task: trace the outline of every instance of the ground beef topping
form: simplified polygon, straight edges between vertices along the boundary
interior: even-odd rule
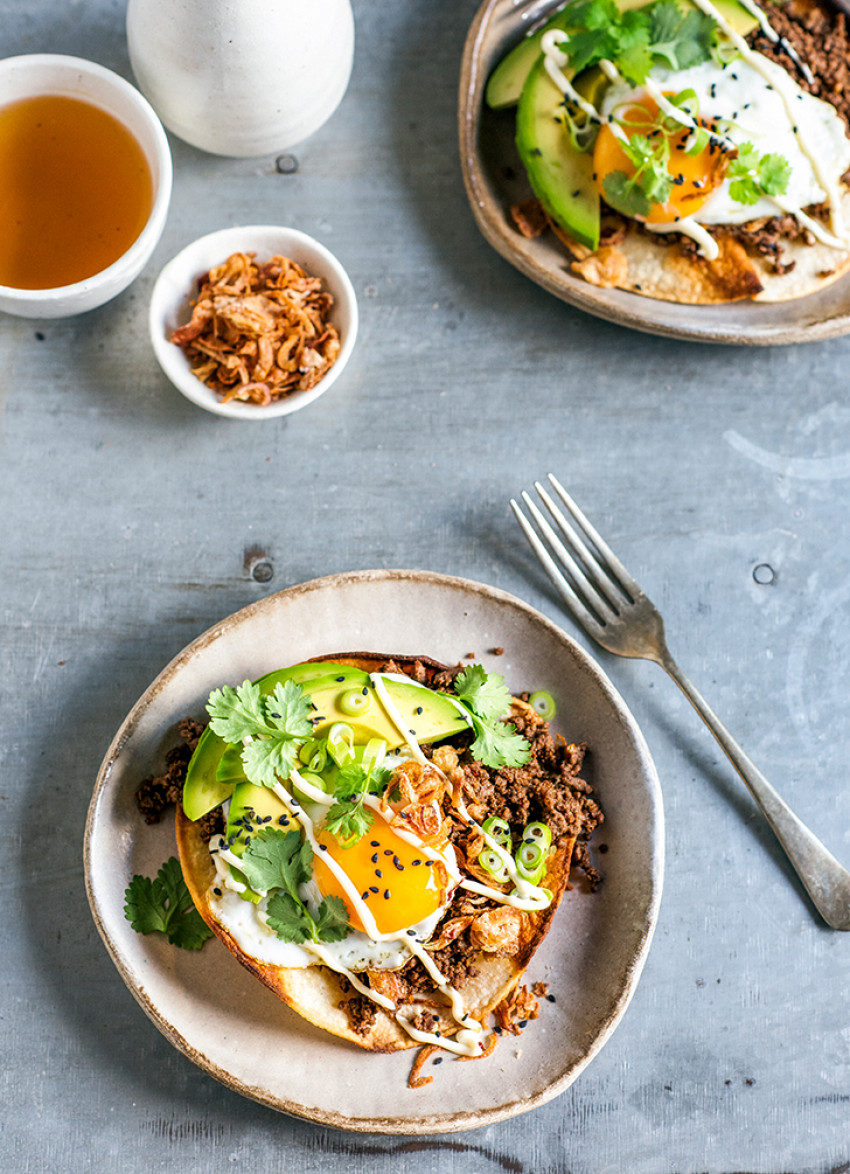
[[[774,31],[793,46],[812,74],[811,82],[779,44],[772,43],[759,28],[746,38],[752,48],[785,68],[802,89],[830,103],[836,109],[850,132],[850,36],[845,15],[821,0],[790,0],[782,6],[772,4],[763,6]]]

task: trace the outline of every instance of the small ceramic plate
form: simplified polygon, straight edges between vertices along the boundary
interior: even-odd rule
[[[623,702],[597,665],[555,625],[511,595],[467,580],[413,571],[364,571],[315,580],[269,597],[224,620],[196,639],[169,664],[133,707],[106,755],[95,786],[86,829],[85,864],[89,899],[98,929],[126,984],[164,1035],[205,1071],[234,1090],[281,1111],[337,1128],[388,1133],[437,1133],[473,1128],[527,1111],[563,1091],[601,1048],[627,1008],[646,957],[659,905],[663,864],[662,806],[657,777],[643,738]],[[163,766],[165,752],[177,742],[176,723],[185,715],[201,715],[209,690],[319,655],[356,650],[428,655],[452,664],[472,653],[517,691],[545,686],[559,702],[556,730],[590,745],[589,774],[607,818],[593,841],[608,848],[594,858],[605,877],[600,890],[591,894],[580,881],[566,894],[550,932],[527,971],[527,982],[546,981],[556,1002],[541,1001],[541,1012],[518,1039],[506,1036],[490,1059],[426,1067],[434,1082],[416,1091],[406,1087],[415,1050],[389,1055],[371,1054],[317,1029],[290,1010],[246,971],[215,939],[193,954],[170,946],[159,935],[137,936],[123,916],[124,891],[134,873],[152,875],[175,850],[172,823],[147,828],[135,808],[134,793],[142,778]]]
[[[312,403],[329,389],[343,371],[353,350],[358,328],[358,306],[353,286],[342,264],[325,246],[304,232],[280,226],[240,226],[220,230],[195,240],[165,265],[154,286],[149,311],[149,329],[154,352],[164,373],[181,393],[197,405],[215,414],[238,420],[262,420],[290,414]],[[308,390],[294,392],[266,406],[236,401],[225,403],[193,374],[184,350],[170,341],[174,329],[191,321],[191,300],[197,295],[198,281],[211,267],[222,264],[234,252],[255,253],[260,264],[278,253],[294,261],[310,275],[321,278],[334,300],[329,316],[340,335],[340,352],[335,362],[320,381]]]
[[[531,190],[514,144],[515,110],[491,111],[483,101],[484,86],[493,68],[530,25],[560,5],[561,0],[545,0],[531,4],[517,4],[517,0],[484,0],[468,33],[462,61],[459,103],[459,127],[461,162],[467,193],[478,227],[491,245],[520,271],[559,298],[598,317],[648,333],[698,341],[740,345],[774,345],[823,340],[850,332],[850,274],[817,293],[792,301],[769,304],[740,302],[717,306],[689,306],[654,300],[627,291],[594,287],[571,272],[569,255],[550,231],[530,241],[521,236],[510,219],[509,206],[530,196]]]

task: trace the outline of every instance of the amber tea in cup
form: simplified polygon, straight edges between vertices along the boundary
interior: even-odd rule
[[[116,118],[93,104],[73,97],[48,94],[14,101],[0,110],[0,285],[23,289],[52,289],[83,281],[109,267],[131,247],[146,225],[153,206],[153,182],[146,156],[136,139]]]

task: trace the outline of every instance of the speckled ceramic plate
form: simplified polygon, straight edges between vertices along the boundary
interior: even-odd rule
[[[604,1044],[627,1007],[646,957],[658,909],[663,865],[662,807],[657,778],[646,745],[633,719],[605,675],[574,642],[539,613],[503,592],[470,581],[415,571],[367,571],[319,579],[278,593],[225,619],[190,644],[163,671],[134,706],[111,744],[97,779],[86,828],[85,863],[89,899],[99,931],[126,984],[165,1036],[205,1071],[233,1089],[275,1109],[337,1128],[392,1133],[432,1133],[470,1129],[521,1113],[549,1100],[568,1086]],[[307,1024],[251,976],[216,940],[196,954],[177,950],[158,936],[137,936],[123,917],[124,891],[134,873],[153,874],[174,849],[172,826],[146,827],[134,807],[134,791],[143,777],[161,767],[181,716],[201,713],[210,689],[318,655],[356,649],[428,655],[452,664],[473,652],[488,668],[500,671],[514,691],[546,686],[561,703],[555,728],[590,745],[590,776],[607,817],[595,840],[609,849],[597,859],[606,880],[595,895],[579,884],[566,895],[549,934],[529,967],[528,980],[548,982],[557,1002],[543,1002],[540,1015],[518,1039],[505,1039],[488,1060],[462,1064],[448,1057],[427,1087],[414,1091],[405,1086],[415,1051],[386,1056],[365,1052]]]
[[[598,317],[648,333],[707,342],[741,345],[772,345],[820,341],[850,332],[850,273],[815,294],[787,302],[768,304],[741,302],[717,306],[688,306],[653,300],[627,291],[595,288],[571,272],[569,256],[551,232],[529,241],[517,232],[509,218],[509,206],[529,196],[530,188],[514,144],[515,111],[491,111],[483,102],[484,86],[494,66],[530,24],[561,4],[561,0],[541,0],[537,3],[519,3],[515,0],[484,0],[468,33],[462,61],[459,103],[459,128],[461,163],[468,197],[479,228],[490,244],[519,270],[559,298]]]

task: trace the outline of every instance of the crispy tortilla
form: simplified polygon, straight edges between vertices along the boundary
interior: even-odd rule
[[[621,288],[655,299],[692,305],[709,305],[747,299],[766,303],[796,299],[821,290],[850,271],[850,250],[840,251],[819,242],[807,245],[803,239],[783,242],[782,264],[793,264],[793,269],[783,274],[774,273],[767,258],[749,254],[740,242],[730,237],[718,237],[720,254],[714,261],[683,254],[677,246],[639,230],[633,223],[623,220],[624,230],[605,240],[594,253],[574,241],[562,230],[550,223],[557,236],[575,257],[570,269],[592,284],[604,288]],[[842,201],[845,222],[850,224],[850,190],[845,190]]]
[[[377,1020],[364,1034],[354,1033],[347,1012],[339,1004],[347,997],[339,982],[339,976],[324,967],[291,968],[260,964],[246,956],[226,929],[217,923],[206,898],[216,873],[206,844],[201,838],[200,825],[187,819],[178,803],[176,822],[176,838],[183,874],[193,900],[205,922],[238,961],[303,1018],[330,1033],[374,1052],[389,1052],[421,1046],[387,1012],[376,1006]],[[554,899],[545,910],[522,913],[515,954],[508,956],[482,950],[474,961],[479,973],[458,988],[468,1011],[479,1020],[492,1011],[516,987],[537,947],[541,944],[567,885],[575,838],[569,838],[551,855],[543,884],[551,890]],[[428,679],[447,667],[425,657],[390,657],[367,653],[346,653],[315,658],[373,671],[391,658],[403,672],[411,672],[415,663],[424,666]],[[440,1023],[435,1026],[444,1035],[454,1034],[459,1026],[449,1014],[440,1014]],[[440,1008],[428,1007],[437,1015]]]

